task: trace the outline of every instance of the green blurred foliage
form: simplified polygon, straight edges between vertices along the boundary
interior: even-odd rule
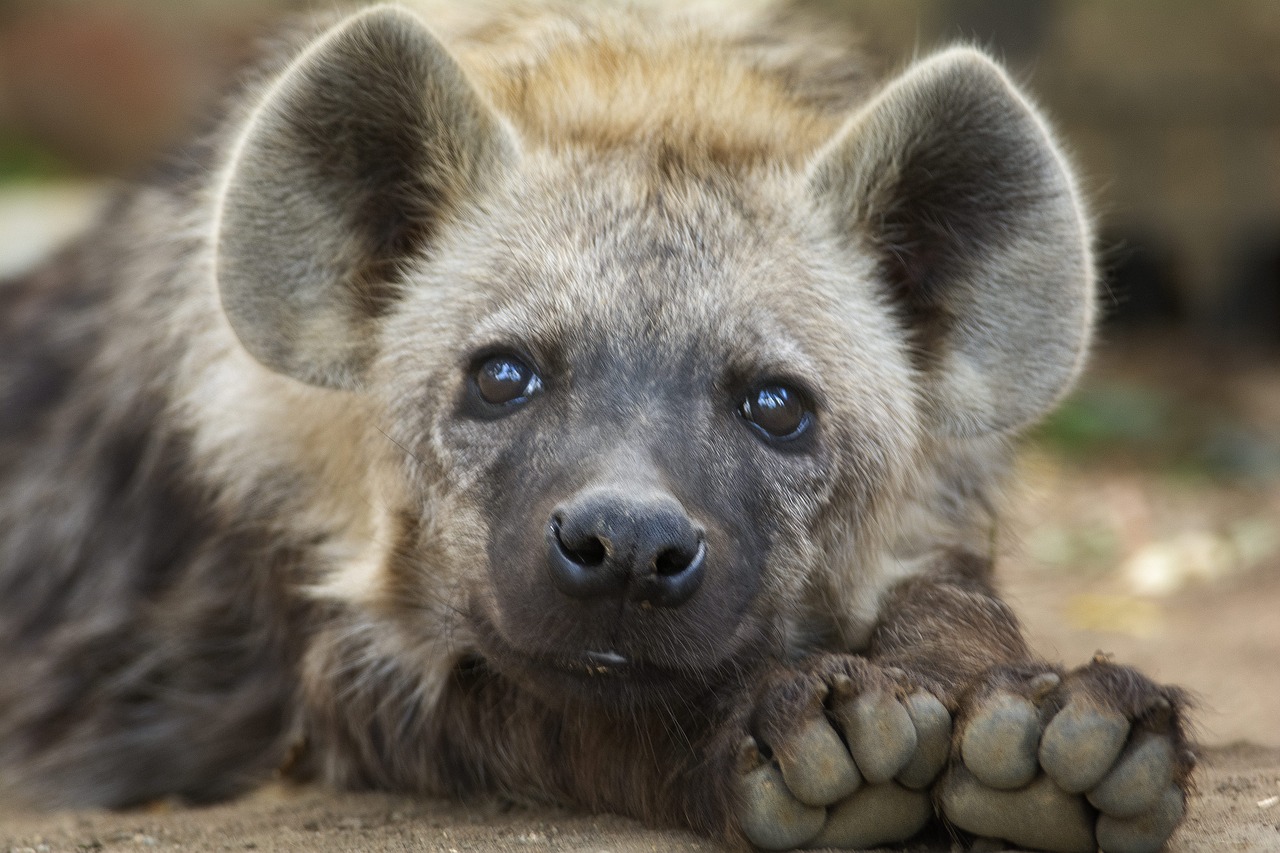
[[[1169,388],[1119,382],[1101,382],[1086,386],[1073,395],[1033,432],[1033,440],[1050,450],[1076,461],[1097,460],[1102,462],[1132,464],[1168,475],[1268,483],[1280,480],[1280,435],[1265,433],[1235,417],[1228,408],[1183,395]]]
[[[26,183],[44,180],[64,179],[73,176],[77,173],[70,165],[47,148],[18,135],[0,132],[0,184]]]

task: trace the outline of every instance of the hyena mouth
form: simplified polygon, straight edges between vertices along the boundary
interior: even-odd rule
[[[632,666],[631,660],[625,656],[616,652],[608,651],[588,651],[583,653],[580,660],[575,662],[577,666],[585,668],[589,674],[606,676],[625,675],[627,669]]]
[[[556,671],[574,680],[583,679],[587,680],[608,679],[638,684],[674,683],[683,681],[688,676],[675,670],[614,651],[584,651],[577,655],[539,661],[536,665]]]
[[[481,655],[498,671],[548,698],[576,697],[610,705],[636,705],[687,692],[707,682],[708,676],[697,671],[647,660],[643,655],[612,647],[538,652],[511,642],[502,636],[486,619],[477,624]]]

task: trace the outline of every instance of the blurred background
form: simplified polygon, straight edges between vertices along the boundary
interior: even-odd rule
[[[1272,0],[1072,0],[800,0],[859,34],[873,68],[889,74],[917,52],[959,39],[986,46],[1004,59],[1044,106],[1080,165],[1097,215],[1105,268],[1105,318],[1093,370],[1080,389],[1025,445],[1022,484],[1013,494],[1001,543],[1003,582],[1045,654],[1078,663],[1100,649],[1198,691],[1204,705],[1202,736],[1213,744],[1246,739],[1280,746],[1280,4]],[[17,273],[88,222],[111,184],[141,173],[199,124],[270,20],[317,4],[288,0],[0,0],[0,276]]]

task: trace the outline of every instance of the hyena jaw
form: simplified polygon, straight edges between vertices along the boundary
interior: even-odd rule
[[[172,794],[207,800],[243,791],[304,743],[300,768],[339,785],[557,802],[686,827],[757,847],[870,846],[908,839],[929,823],[1048,850],[1156,850],[1181,819],[1191,766],[1182,730],[1183,694],[1102,660],[1070,672],[1034,658],[992,584],[988,544],[1014,435],[1057,403],[1082,367],[1095,308],[1090,231],[1073,175],[1040,115],[989,57],[958,47],[921,60],[877,88],[829,35],[786,13],[706,15],[641,5],[613,8],[551,3],[501,10],[377,7],[331,22],[234,108],[202,169],[135,190],[78,246],[0,295],[0,787],[49,804],[126,805]]]

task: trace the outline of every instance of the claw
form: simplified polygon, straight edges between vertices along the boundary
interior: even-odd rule
[[[736,769],[739,774],[745,774],[755,769],[764,763],[764,759],[760,752],[757,742],[753,737],[747,736],[740,742],[736,765]]]
[[[1028,685],[1032,699],[1037,702],[1041,700],[1053,690],[1061,683],[1061,677],[1055,673],[1051,672],[1046,672],[1037,676],[1030,681]]]
[[[1145,712],[1147,723],[1153,728],[1162,730],[1168,727],[1173,714],[1173,707],[1167,698],[1159,696],[1152,701]]]
[[[892,680],[901,682],[906,680],[909,674],[903,669],[899,667],[885,667],[882,671],[883,674]]]
[[[838,674],[831,678],[829,696],[833,705],[839,701],[853,696],[857,692],[854,683],[847,675]]]

